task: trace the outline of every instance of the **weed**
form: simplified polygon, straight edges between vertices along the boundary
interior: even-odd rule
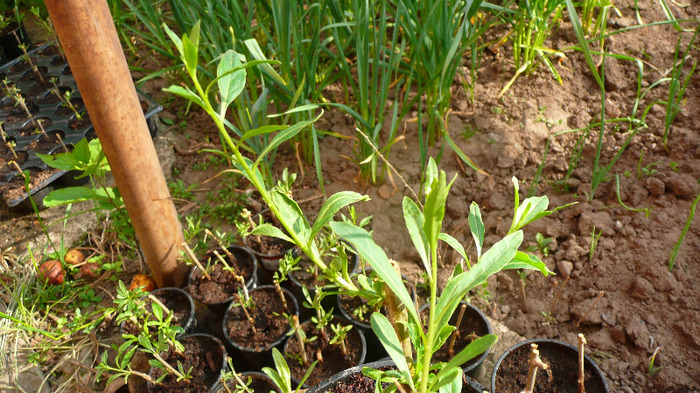
[[[551,238],[546,238],[539,232],[535,235],[535,239],[537,243],[537,246],[528,248],[528,251],[532,252],[533,251],[539,250],[542,256],[546,258],[551,250],[549,244],[555,239]]]
[[[666,115],[664,121],[664,127],[663,144],[667,149],[668,136],[670,132],[671,126],[676,117],[681,110],[681,106],[684,101],[685,92],[697,66],[697,61],[694,61],[692,65],[685,75],[685,79],[682,78],[687,60],[690,58],[689,53],[700,31],[700,26],[695,29],[695,32],[685,50],[681,54],[681,42],[682,36],[679,36],[674,54],[673,64],[673,68],[671,73],[668,98],[666,102]]]
[[[656,348],[652,354],[648,359],[648,366],[647,371],[650,376],[654,377],[662,368],[662,366],[656,366],[655,364],[658,353],[661,348],[660,346]]]
[[[659,171],[653,167],[660,165],[662,161],[657,161],[646,165],[646,166],[642,167],[642,163],[644,155],[643,149],[640,154],[640,157],[638,161],[637,168],[637,178],[642,178],[649,177],[653,175]]]
[[[674,267],[676,258],[681,245],[688,231],[693,220],[698,202],[700,202],[700,194],[698,194],[692,204],[688,218],[684,227],[671,253],[669,260],[668,270],[672,271]]]
[[[618,202],[623,208],[629,211],[636,212],[644,212],[645,216],[645,217],[649,217],[651,210],[650,208],[633,208],[628,206],[622,202],[620,195],[620,190],[619,175],[615,175],[616,183],[616,194]]]

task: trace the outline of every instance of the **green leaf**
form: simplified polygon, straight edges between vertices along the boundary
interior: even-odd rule
[[[182,40],[166,25],[168,24],[163,23],[162,25],[164,30],[166,33],[168,35],[175,45],[181,57],[184,57],[183,45]]]
[[[203,108],[205,108],[205,104],[204,101],[187,87],[184,87],[176,85],[171,86],[162,90],[170,93],[177,95],[186,99],[198,105]]]
[[[362,259],[367,261],[374,270],[405,306],[407,310],[415,321],[420,321],[416,308],[400,276],[392,266],[383,250],[374,242],[370,234],[365,230],[352,224],[343,222],[330,222],[331,229],[341,238],[352,245]]]
[[[244,43],[251,54],[256,60],[267,60],[262,50],[257,42],[253,37],[244,41]],[[287,82],[274,70],[270,64],[262,64],[261,67],[263,71],[274,79],[278,83],[282,86],[287,86]]]
[[[458,367],[454,367],[446,370],[442,376],[435,378],[435,381],[432,387],[430,387],[430,391],[433,392],[437,391],[440,393],[457,393],[461,392],[462,382],[462,370]]]
[[[284,193],[274,189],[270,194],[273,203],[279,212],[280,216],[278,218],[280,221],[288,225],[291,224],[291,231],[301,237],[304,244],[309,244],[313,238],[309,236],[311,231],[309,223],[298,205],[294,200]]]
[[[445,212],[445,204],[450,187],[455,180],[456,175],[448,185],[446,181],[446,175],[444,171],[440,171],[438,176],[432,183],[430,187],[425,188],[430,191],[426,196],[425,204],[423,209],[423,213],[425,221],[423,227],[425,234],[426,240],[429,244],[430,250],[435,250],[437,246],[437,242]]]
[[[265,126],[262,126],[246,132],[238,141],[237,146],[239,146],[245,141],[256,136],[267,134],[285,129],[289,126],[286,125],[269,125]]]
[[[289,242],[293,242],[293,240],[280,229],[268,223],[263,224],[259,225],[251,231],[251,235],[259,235],[273,237],[282,239]]]
[[[323,113],[322,111],[315,119],[299,122],[281,131],[270,141],[262,152],[258,156],[254,164],[256,168],[264,158],[264,157],[284,142],[290,139],[299,133],[303,129],[319,119]]]
[[[513,260],[508,263],[502,270],[513,269],[520,269],[537,270],[541,272],[544,276],[549,276],[547,275],[555,273],[549,270],[544,262],[540,260],[537,256],[518,251],[515,256]]]
[[[275,370],[265,366],[262,371],[269,376],[278,387],[284,392],[290,392],[291,388],[290,369],[284,357],[277,348],[273,348],[272,351],[273,360],[275,365]]]
[[[220,113],[225,114],[227,108],[240,94],[244,89],[246,81],[246,70],[242,68],[236,71],[231,72],[235,67],[240,67],[245,60],[244,56],[230,49],[224,53],[219,63],[217,70],[219,93],[221,97],[221,108]]]
[[[515,214],[509,233],[513,232],[538,219],[550,214],[550,212],[545,212],[549,204],[549,200],[547,196],[542,196],[540,197],[529,197],[522,202],[515,212]]]
[[[472,234],[475,244],[477,251],[477,260],[481,257],[482,247],[484,242],[485,230],[485,226],[483,222],[479,206],[476,202],[471,202],[470,209],[468,219],[470,230]]]
[[[43,202],[46,207],[50,207],[90,200],[94,200],[98,199],[97,193],[92,189],[81,186],[76,187],[68,187],[52,191],[45,197]]]
[[[448,144],[459,158],[471,168],[476,171],[485,175],[490,176],[490,175],[479,167],[467,156],[463,153],[450,137],[448,131],[443,133]]]
[[[199,43],[199,36],[200,26],[201,20],[198,20],[193,27],[191,31],[189,37],[187,34],[183,35],[182,41],[182,45],[183,51],[182,53],[184,62],[188,71],[193,73],[197,70]]]
[[[463,364],[475,357],[483,353],[493,346],[498,340],[497,336],[493,334],[488,334],[474,340],[465,348],[455,355],[449,363],[442,368],[437,377],[439,379],[445,376],[443,374],[449,373],[451,368],[458,368]]]
[[[404,220],[411,239],[423,263],[425,270],[430,277],[432,273],[429,256],[430,248],[424,229],[424,217],[418,206],[409,198],[405,196],[402,203]]]
[[[436,326],[442,326],[448,324],[450,318],[459,303],[469,290],[485,282],[488,277],[502,270],[514,257],[523,239],[523,234],[521,230],[507,236],[499,241],[490,248],[469,271],[460,274],[449,279],[438,301],[437,306],[438,314],[436,318]]]
[[[369,200],[369,197],[352,191],[342,191],[333,195],[325,201],[319,212],[311,230],[310,238],[313,239],[321,230],[333,217],[337,212],[348,205],[362,201]]]
[[[371,326],[373,331],[376,335],[389,355],[396,365],[398,369],[404,376],[405,381],[409,382],[411,388],[414,388],[409,367],[404,354],[399,340],[393,327],[387,318],[382,313],[374,312],[370,319]]]
[[[304,385],[305,381],[309,378],[318,362],[318,359],[311,364],[302,378],[299,383],[295,391],[296,392],[298,393],[300,390]]]
[[[468,267],[471,268],[468,257],[464,248],[459,241],[450,235],[444,233],[440,233],[438,237],[439,239],[444,241],[460,254],[460,255],[464,260]]]

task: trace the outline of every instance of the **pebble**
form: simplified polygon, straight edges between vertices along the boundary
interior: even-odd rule
[[[565,260],[563,260],[557,263],[557,269],[558,273],[563,277],[561,278],[565,278],[569,277],[573,269],[573,263],[569,261]]]
[[[630,291],[630,295],[634,298],[642,300],[648,298],[653,294],[654,290],[654,286],[647,280],[638,276],[631,286]]]

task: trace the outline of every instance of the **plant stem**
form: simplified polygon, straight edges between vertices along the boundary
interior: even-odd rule
[[[184,375],[181,374],[178,370],[174,368],[167,362],[157,353],[152,353],[152,354],[156,360],[160,362],[161,364],[167,368],[169,372],[171,372],[177,376],[179,380],[185,379]]]
[[[249,299],[249,294],[246,285],[244,277],[235,273],[235,271],[225,260],[218,252],[217,250],[214,250],[213,253],[221,263],[225,266],[225,270],[229,271],[238,282],[240,282],[244,293],[245,299],[247,302]]]
[[[288,306],[284,292],[283,292],[278,280],[273,280],[274,285],[277,293],[280,298],[281,301],[286,312],[287,310],[288,312]]]
[[[583,333],[578,333],[578,355],[579,355],[578,359],[579,363],[578,374],[578,393],[585,393],[585,376],[584,369],[585,351],[584,353],[585,344],[587,343]]]
[[[463,317],[465,313],[467,307],[466,304],[462,304],[460,308],[460,310],[456,323],[456,328],[453,332],[449,346],[448,351],[450,355],[453,355],[454,351],[454,346],[456,339],[459,335],[459,331]]]
[[[601,290],[592,304],[586,312],[574,323],[574,327],[578,327],[582,321],[595,307],[605,293],[606,292]]]
[[[252,331],[257,334],[257,330],[255,326],[255,321],[250,315],[247,309],[247,304],[246,306],[247,299],[245,300],[241,297],[240,293],[238,294],[237,294],[241,307],[242,308],[247,319],[251,325]]]
[[[27,62],[31,67],[32,69],[37,75],[43,84],[45,82],[41,74],[36,66],[31,60],[31,59],[26,50],[26,45],[22,43],[16,32],[16,30],[12,32],[18,43],[18,47],[22,50],[25,56]]]
[[[292,316],[293,327],[297,340],[299,343],[300,354],[304,365],[308,365],[308,358],[306,354],[305,349],[304,336],[301,329],[297,314]]]
[[[205,233],[213,238],[224,252],[227,256],[232,262],[236,260],[235,256],[231,253],[225,245],[224,245],[219,237],[214,235],[208,228],[205,228]]]
[[[565,279],[560,285],[559,289],[556,295],[555,296],[554,300],[550,309],[549,315],[552,316],[555,308],[563,292],[564,288],[568,282],[570,278],[570,275],[565,278]]]
[[[393,327],[397,334],[405,357],[408,364],[412,364],[412,348],[409,334],[406,328],[408,320],[408,313],[404,304],[400,301],[389,287],[388,285],[384,285],[384,291],[385,299],[384,304],[387,310],[388,318],[391,322]],[[400,265],[396,261],[390,260],[390,262],[400,277],[401,277]]]
[[[538,368],[541,368],[546,371],[549,367],[549,365],[543,362],[539,356],[539,352],[537,344],[533,343],[532,342],[530,356],[528,364],[528,373],[527,384],[525,390],[521,393],[533,393],[536,380],[536,376]]]
[[[187,243],[183,243],[182,245],[185,251],[188,256],[200,270],[205,277],[209,280],[211,280],[211,277],[204,267],[199,261],[198,259],[190,248]]]

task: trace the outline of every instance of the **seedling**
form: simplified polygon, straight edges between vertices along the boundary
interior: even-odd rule
[[[302,289],[305,300],[303,303],[304,307],[312,309],[315,311],[315,316],[311,317],[311,321],[314,323],[316,328],[320,333],[321,337],[326,338],[326,327],[333,318],[332,309],[326,311],[321,303],[325,297],[326,294],[321,287],[316,286],[313,298],[305,285]]]
[[[275,364],[275,369],[265,367],[261,370],[270,377],[282,393],[299,393],[300,389],[304,386],[304,383],[312,373],[318,361],[314,361],[308,368],[305,374],[298,384],[296,390],[292,389],[290,368],[284,357],[276,347],[272,349],[273,360]]]
[[[340,345],[342,353],[345,355],[347,354],[346,342],[346,338],[348,333],[353,327],[352,325],[343,326],[343,325],[339,323],[337,324],[330,324],[331,328],[334,334],[333,338],[330,340],[330,344],[336,344]]]
[[[51,92],[61,100],[62,106],[70,108],[75,115],[77,119],[82,120],[84,112],[80,112],[76,109],[71,100],[73,92],[68,90],[61,94],[60,90],[57,84],[58,79],[55,76],[49,79],[53,86]]]
[[[533,252],[531,251],[539,250],[542,256],[546,258],[551,250],[549,245],[553,240],[553,238],[546,238],[539,232],[535,235],[535,239],[537,243],[537,247],[529,247],[527,251]]]
[[[251,316],[249,312],[249,308],[251,309],[255,308],[255,304],[252,298],[246,297],[248,296],[244,297],[239,293],[236,295],[239,301],[235,306],[240,306],[244,313],[247,319],[251,326],[252,332],[257,332],[255,325],[255,320]],[[245,293],[247,294],[247,290]]]
[[[653,377],[654,376],[662,369],[662,366],[657,366],[655,365],[656,357],[661,348],[659,345],[654,351],[648,360],[648,371],[649,375]]]
[[[11,141],[7,139],[7,135],[2,126],[3,122],[1,120],[0,122],[0,137],[1,135],[3,141],[7,147],[8,147],[12,154],[15,161],[18,157],[18,156],[14,148],[15,144]]]
[[[688,218],[684,227],[680,235],[678,240],[675,245],[669,258],[668,270],[672,271],[674,267],[676,258],[681,245],[686,235],[689,230],[693,220],[697,206],[700,201],[700,194],[698,194],[692,204]]]
[[[281,283],[287,280],[289,273],[300,269],[296,265],[300,259],[299,257],[295,257],[290,253],[286,253],[280,261],[278,271],[275,271],[273,275],[273,282],[275,289],[283,304],[285,310],[288,310],[288,307],[285,295],[281,287]]]
[[[304,366],[309,366],[309,360],[305,348],[305,344],[309,342],[315,341],[318,337],[307,338],[306,334],[303,328],[300,323],[297,315],[290,315],[292,316],[287,316],[291,327],[291,331],[287,335],[296,337],[299,347],[299,363]]]
[[[187,243],[183,243],[182,246],[184,250],[190,261],[194,263],[208,280],[211,280],[211,277],[208,272],[209,269],[206,268],[202,265],[197,257]]]
[[[230,357],[227,358],[229,369],[230,370],[222,374],[221,379],[222,385],[224,390],[228,393],[255,393],[249,386],[252,382],[252,378],[249,377],[247,381],[244,381],[239,373],[237,373]],[[236,382],[235,383],[232,391],[229,387],[229,385],[227,382],[232,380]]]
[[[18,47],[21,49],[24,54],[24,58],[30,66],[33,71],[39,78],[42,84],[45,82],[38,68],[31,59],[27,51],[28,45],[22,42],[16,32],[17,31],[13,31],[13,34],[16,39],[18,43]]]

